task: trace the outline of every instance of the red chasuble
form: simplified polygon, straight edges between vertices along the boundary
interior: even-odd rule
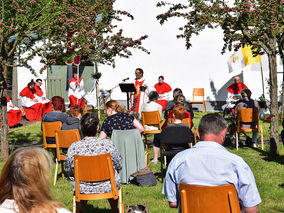
[[[35,94],[40,97],[44,96],[43,95],[43,92],[41,88],[37,85],[35,85],[34,89],[35,87]]]
[[[133,98],[133,105],[136,112],[139,113],[139,108],[141,93],[140,87],[143,85],[144,81],[143,79],[143,81],[139,81],[135,80],[135,84],[136,92]]]
[[[158,84],[158,83],[154,86],[156,90],[159,93],[157,94],[162,94],[167,93],[171,91],[172,91],[172,89],[169,84],[168,84],[164,82],[162,84]],[[155,102],[159,104],[162,106],[162,110],[164,111],[167,103],[167,100],[163,99],[159,100]]]
[[[230,85],[227,89],[228,92],[234,94],[240,94],[242,89],[247,88],[247,86],[241,82],[237,83],[239,84],[234,83]]]

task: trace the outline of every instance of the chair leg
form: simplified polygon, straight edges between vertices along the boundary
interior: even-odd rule
[[[65,178],[64,173],[64,161],[60,161],[61,165],[62,175],[62,179],[64,179]]]
[[[77,208],[76,207],[75,194],[73,197],[73,213],[76,213]]]
[[[150,166],[150,162],[149,155],[147,151],[145,151],[145,155],[146,165],[149,166]]]
[[[56,158],[56,165],[54,179],[54,184],[55,186],[57,180],[58,166],[58,162]]]
[[[124,213],[124,206],[122,192],[122,188],[120,188],[119,193],[119,213]]]
[[[144,137],[144,141],[146,150],[148,149],[147,141],[147,137],[145,133]]]
[[[260,128],[261,132],[261,146],[262,150],[264,150],[264,146],[263,135],[262,127]]]
[[[238,137],[239,135],[236,131],[236,149],[238,152]]]

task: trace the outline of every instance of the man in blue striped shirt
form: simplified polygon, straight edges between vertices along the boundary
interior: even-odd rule
[[[163,188],[163,194],[165,194],[169,202],[169,206],[172,208],[177,208],[179,203],[179,184],[182,182],[189,184],[196,185],[215,186],[227,184],[234,184],[238,194],[239,202],[241,206],[242,212],[251,213],[258,212],[258,205],[261,201],[261,200],[255,181],[254,176],[248,165],[244,161],[242,158],[227,151],[222,145],[224,141],[226,133],[226,123],[222,116],[216,113],[206,115],[201,118],[197,133],[201,141],[199,142],[192,148],[179,153],[175,157],[170,163],[167,172]]]

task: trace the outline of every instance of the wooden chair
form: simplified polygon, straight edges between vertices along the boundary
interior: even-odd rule
[[[54,141],[54,144],[48,144],[46,140],[46,137],[51,137],[55,138],[55,131],[61,129],[62,123],[61,121],[57,121],[55,122],[42,122],[42,126],[43,138],[44,148],[47,149],[51,148],[55,149],[56,148],[56,144]]]
[[[201,104],[203,105],[202,110],[206,112],[206,107],[204,99],[204,88],[193,88],[193,92],[192,101],[191,99],[190,103],[195,104]],[[195,97],[199,97],[197,96],[202,97],[202,100],[195,100]]]
[[[183,183],[180,183],[179,187],[181,203],[180,205],[181,213],[214,213],[218,212],[235,213],[240,213],[240,208],[237,193],[235,188],[233,184],[230,184],[218,186],[207,186],[191,185]]]
[[[56,184],[57,178],[58,168],[58,164],[61,163],[62,177],[64,180],[64,162],[66,157],[64,153],[59,151],[61,150],[59,149],[68,149],[69,147],[73,142],[80,141],[81,139],[78,129],[75,129],[71,130],[57,130],[55,131],[56,147],[56,165],[54,179],[54,185]]]
[[[108,199],[112,198],[115,199],[119,199],[119,211],[120,213],[124,212],[124,209],[122,197],[122,190],[121,186],[118,191],[115,184],[115,177],[114,179],[115,174],[111,157],[110,153],[94,156],[82,156],[74,155],[74,166],[75,188],[75,194],[73,202],[73,212],[76,212],[76,208],[78,203],[82,200],[95,200]],[[80,194],[80,181],[89,182],[97,182],[104,181],[106,180],[110,180],[112,190],[111,192],[94,194]]]
[[[240,133],[255,132],[260,132],[261,134],[261,146],[262,150],[264,149],[263,134],[262,130],[262,126],[260,124],[259,117],[259,113],[257,108],[249,108],[245,109],[237,109],[237,122],[236,141],[236,148],[238,151],[238,141],[239,135]],[[252,128],[242,127],[242,123],[253,123]]]
[[[159,111],[155,111],[145,112],[146,111],[142,112],[142,124],[144,128],[144,130],[143,134],[145,138],[144,144],[145,142],[146,149],[148,148],[147,141],[147,134],[154,134],[161,133],[162,129],[161,128],[161,119]],[[146,125],[156,126],[159,129],[155,130],[146,130]]]

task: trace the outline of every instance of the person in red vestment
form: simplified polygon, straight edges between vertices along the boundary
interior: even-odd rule
[[[14,106],[9,96],[7,96],[7,112],[8,122],[8,126],[11,127],[16,126],[21,120],[22,116],[22,112],[18,107]]]
[[[240,82],[240,79],[237,75],[234,79],[234,83],[230,85],[227,89],[228,93],[228,96],[226,101],[227,103],[225,108],[228,109],[232,109],[234,106],[235,102],[241,99],[241,93],[242,89],[247,88],[247,87],[244,83]]]
[[[143,77],[143,71],[141,68],[137,68],[135,71],[135,75],[136,77],[134,82],[136,90],[136,92],[133,97],[133,104],[130,110],[131,111],[135,111],[137,114],[137,118],[141,111],[141,106],[148,101],[149,88],[147,83]]]
[[[43,104],[43,112],[42,116],[47,113],[51,112],[52,110],[51,101],[49,100],[45,97],[44,98],[44,94],[41,88],[42,83],[42,79],[37,79],[36,82],[34,89],[35,89],[34,95],[37,100],[41,103]]]
[[[20,96],[23,108],[24,108],[25,112],[25,116],[27,120],[32,121],[40,121],[42,117],[43,106],[41,102],[40,104],[37,99],[36,99],[34,95],[35,91],[34,86],[35,88],[35,82],[32,81],[28,83],[27,87],[26,87],[20,92]]]
[[[80,78],[76,72],[74,72],[73,76],[74,77],[70,79],[69,84],[68,94],[70,102],[70,107],[71,107],[76,104],[80,105],[83,110],[84,108],[84,100],[83,95],[85,94],[84,87],[84,82],[82,78]]]
[[[164,111],[166,107],[167,102],[169,99],[169,94],[171,90],[172,92],[172,89],[169,84],[168,84],[164,82],[164,78],[163,76],[159,76],[158,81],[160,81],[156,84],[154,86],[159,95],[159,97],[158,101],[155,102],[159,104],[162,106],[162,110]]]

